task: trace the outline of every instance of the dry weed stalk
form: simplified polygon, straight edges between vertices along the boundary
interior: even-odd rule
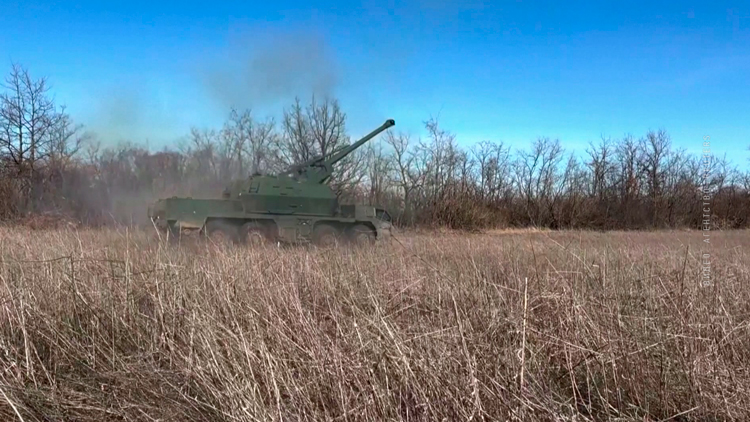
[[[538,232],[478,235],[410,235],[391,245],[364,249],[256,248],[213,245],[187,240],[177,245],[158,240],[151,231],[29,230],[0,228],[0,388],[4,396],[0,409],[3,420],[46,421],[158,420],[162,421],[351,420],[507,420],[572,421],[743,420],[750,418],[749,269],[747,232],[715,233],[712,238],[714,286],[700,286],[699,233],[572,233]]]

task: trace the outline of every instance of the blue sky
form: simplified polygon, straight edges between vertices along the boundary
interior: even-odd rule
[[[260,116],[276,115],[298,95],[306,100],[313,91],[337,96],[348,114],[351,135],[361,135],[393,117],[399,130],[421,135],[423,121],[433,115],[465,145],[484,139],[500,140],[522,148],[539,136],[558,137],[566,148],[580,151],[601,136],[643,135],[649,129],[667,129],[675,144],[699,154],[704,134],[710,136],[715,153],[728,153],[736,164],[745,165],[750,153],[750,2],[699,1],[564,2],[391,0],[350,3],[342,1],[224,2],[171,1],[71,2],[0,0],[0,57],[8,70],[12,61],[23,64],[36,76],[49,76],[56,97],[78,121],[110,138],[126,137],[160,147],[188,133],[191,126],[219,127],[231,106],[252,107]]]

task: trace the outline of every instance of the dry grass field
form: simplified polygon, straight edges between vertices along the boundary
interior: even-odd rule
[[[180,245],[161,243],[150,231],[38,230],[3,227],[0,231],[0,416],[3,421],[173,421],[364,420],[687,421],[750,420],[750,237],[747,232],[712,232],[708,246],[701,232],[617,233],[571,232],[497,232],[485,234],[400,234],[393,243],[360,249],[336,249],[221,246],[190,240]],[[701,252],[710,249],[712,286],[701,286]]]

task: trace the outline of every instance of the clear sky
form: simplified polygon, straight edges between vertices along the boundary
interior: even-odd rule
[[[252,107],[259,115],[276,115],[298,95],[307,99],[312,91],[336,95],[347,113],[351,135],[359,136],[380,125],[387,118],[395,118],[398,130],[422,134],[422,121],[434,115],[466,145],[482,139],[500,140],[523,147],[539,136],[558,137],[567,149],[581,150],[601,136],[643,135],[648,129],[666,129],[676,145],[699,153],[704,135],[710,135],[714,152],[729,153],[735,164],[746,165],[750,143],[750,1],[588,1],[512,1],[368,0],[363,2],[325,1],[234,2],[224,1],[68,1],[0,0],[0,58],[8,70],[12,61],[23,64],[36,76],[49,76],[56,97],[79,122],[110,137],[130,137],[158,147],[188,133],[190,126],[219,127],[231,106]]]

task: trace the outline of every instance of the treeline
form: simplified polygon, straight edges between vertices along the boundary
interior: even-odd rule
[[[417,138],[393,128],[339,163],[332,185],[345,201],[359,201],[385,207],[402,226],[436,225],[462,229],[519,226],[559,228],[632,229],[675,227],[700,228],[707,219],[714,227],[735,228],[747,227],[750,204],[750,173],[740,171],[724,158],[690,154],[674,147],[666,131],[651,131],[642,136],[593,141],[583,154],[565,150],[557,139],[540,138],[520,150],[498,141],[484,141],[467,148],[459,147],[456,136],[433,119],[424,122],[427,136]],[[46,78],[34,79],[22,66],[14,65],[6,79],[0,102],[0,219],[7,220],[48,213],[76,219],[85,225],[144,222],[147,204],[155,198],[174,195],[217,196],[230,180],[254,173],[276,172],[294,163],[327,153],[352,141],[346,127],[346,115],[334,98],[313,98],[308,102],[293,100],[279,121],[254,115],[251,110],[232,110],[222,128],[192,129],[180,146],[153,153],[132,142],[105,147],[94,134],[88,133],[52,100]]]

